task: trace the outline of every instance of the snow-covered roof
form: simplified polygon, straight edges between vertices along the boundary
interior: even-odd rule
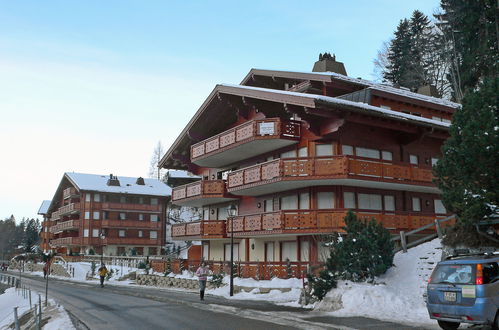
[[[161,181],[156,179],[144,178],[145,185],[138,185],[136,182],[138,177],[131,177],[117,176],[121,186],[111,186],[107,184],[110,175],[99,175],[68,172],[64,174],[79,190],[88,191],[92,191],[114,193],[121,193],[143,195],[166,196],[171,196],[171,188]]]
[[[51,202],[51,200],[44,200],[41,205],[38,211],[39,216],[40,215],[44,215],[47,214],[49,206],[50,206]]]
[[[375,89],[381,91],[423,101],[441,105],[453,108],[459,108],[460,104],[443,99],[412,92],[402,88],[397,88],[389,85],[377,83],[367,80],[359,78],[348,77],[348,76],[332,72],[311,72],[289,71],[268,70],[262,69],[252,69],[251,71],[258,73],[268,72],[275,75],[281,72],[284,74],[289,74],[306,75],[309,77],[329,77],[333,80],[342,81]],[[247,78],[245,78],[244,83]]]
[[[226,84],[220,84],[222,86],[239,89],[251,90],[298,97],[315,101],[325,104],[334,105],[347,106],[351,109],[355,109],[363,112],[381,116],[388,117],[399,120],[408,121],[439,127],[447,129],[451,124],[440,121],[426,118],[392,110],[385,109],[367,104],[333,97],[313,94],[309,94],[271,89],[250,86],[246,86]]]
[[[168,177],[173,178],[201,178],[198,176],[194,175],[187,171],[179,170],[168,170],[167,175]]]

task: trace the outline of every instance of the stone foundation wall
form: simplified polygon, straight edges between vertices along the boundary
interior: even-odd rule
[[[61,264],[60,264],[55,263],[50,266],[51,271],[51,275],[61,276],[66,277],[70,277],[70,275],[66,270]],[[24,266],[24,271],[35,272],[43,272],[43,270],[44,264],[32,263],[25,263]],[[9,269],[14,270],[18,270],[20,266],[16,263],[12,262],[10,266],[9,265]]]
[[[199,283],[197,279],[193,279],[179,278],[169,277],[154,275],[149,275],[141,274],[136,276],[136,284],[141,285],[153,286],[160,287],[172,287],[190,289],[194,290],[198,290],[199,286]],[[206,285],[207,289],[211,289],[214,287],[208,280]]]

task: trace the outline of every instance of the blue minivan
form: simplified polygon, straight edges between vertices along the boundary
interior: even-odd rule
[[[457,329],[461,323],[465,323],[485,325],[490,325],[495,329],[499,329],[499,254],[490,253],[486,254],[454,256],[437,264],[429,280],[427,291],[427,308],[431,319],[437,320],[440,327],[447,330]]]

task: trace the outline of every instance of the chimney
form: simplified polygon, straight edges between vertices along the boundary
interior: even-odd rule
[[[112,175],[111,173],[107,182],[107,185],[110,186],[120,186],[120,182],[117,177]]]
[[[136,184],[139,185],[145,185],[145,183],[144,178],[140,177],[138,179],[137,177]]]
[[[438,92],[436,87],[433,85],[425,85],[418,88],[417,93],[428,96],[440,98],[441,97]]]
[[[319,56],[319,61],[315,62],[314,66],[312,70],[314,72],[332,72],[344,75],[346,76],[347,74],[343,63],[341,62],[337,62],[334,54],[332,55],[329,53],[324,53],[324,55],[321,53]]]

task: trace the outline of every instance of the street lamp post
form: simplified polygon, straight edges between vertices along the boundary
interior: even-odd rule
[[[104,241],[105,237],[103,230],[101,230],[99,236],[101,240],[101,250],[102,248],[101,255],[101,265],[103,264],[103,260],[104,248],[103,239]]]
[[[227,212],[230,219],[231,227],[231,231],[230,229],[231,234],[230,251],[230,268],[231,266],[230,273],[230,296],[233,296],[233,291],[234,287],[233,283],[234,277],[234,255],[233,247],[234,249],[233,236],[233,224],[234,218],[237,214],[237,210],[236,205],[232,204],[227,208]]]

